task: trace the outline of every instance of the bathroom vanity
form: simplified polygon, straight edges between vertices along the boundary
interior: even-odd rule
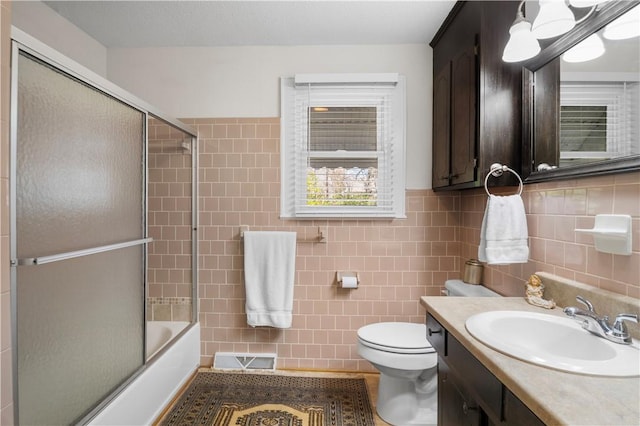
[[[525,362],[492,349],[474,338],[465,328],[465,321],[472,315],[488,311],[513,310],[535,312],[563,316],[562,309],[546,310],[530,305],[522,298],[464,298],[429,296],[422,297],[420,302],[427,312],[427,338],[439,354],[438,385],[439,424],[477,425],[481,424],[498,425],[588,424],[631,425],[640,424],[640,379],[636,377],[610,377],[581,375],[559,371]]]
[[[439,389],[438,398],[439,415],[438,423],[442,425],[481,425],[485,424],[534,425],[545,425],[540,419],[506,387],[445,328],[431,314],[427,314],[427,337],[438,353],[438,385]]]

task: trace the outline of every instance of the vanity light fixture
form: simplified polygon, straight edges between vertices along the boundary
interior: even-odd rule
[[[509,30],[510,37],[503,52],[502,60],[505,62],[519,62],[536,56],[541,50],[538,40],[534,36],[531,31],[531,24],[526,20],[522,9],[526,0],[522,0],[518,7],[516,18]]]
[[[543,39],[552,38],[563,34],[569,31],[577,24],[573,13],[566,4],[564,0],[539,0],[540,9],[532,25],[532,33],[538,39]]]
[[[632,9],[606,26],[603,33],[603,37],[609,40],[622,40],[640,36],[640,6],[637,6]]]
[[[522,0],[519,4],[515,20],[509,30],[510,37],[504,50],[502,58],[504,62],[520,62],[536,56],[540,51],[539,39],[545,39],[559,36],[574,28],[576,24],[580,23],[589,18],[600,4],[610,0],[569,0],[572,7],[576,8],[591,7],[590,11],[583,17],[576,21],[573,13],[564,0],[539,0],[540,9],[532,25],[525,19],[523,9],[526,0]]]
[[[573,63],[586,62],[597,58],[603,55],[605,51],[604,45],[598,34],[593,34],[567,51],[562,55],[562,59],[566,62]]]

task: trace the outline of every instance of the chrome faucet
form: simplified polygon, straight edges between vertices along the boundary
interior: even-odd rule
[[[573,318],[580,320],[583,328],[588,331],[596,335],[616,343],[623,344],[632,344],[632,339],[628,332],[625,321],[630,321],[638,323],[638,315],[632,314],[621,314],[617,315],[613,325],[610,325],[608,316],[599,317],[596,313],[594,308],[591,302],[581,296],[577,296],[575,299],[585,305],[587,309],[586,311],[575,307],[568,307],[564,308],[563,312]]]

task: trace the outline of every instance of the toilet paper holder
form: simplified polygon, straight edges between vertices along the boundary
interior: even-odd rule
[[[359,273],[355,272],[350,272],[336,271],[336,280],[338,287],[351,289],[352,288],[358,288],[360,282]],[[355,285],[354,287],[352,278],[355,278]],[[348,280],[351,283],[347,283]],[[350,278],[346,280],[345,278]]]

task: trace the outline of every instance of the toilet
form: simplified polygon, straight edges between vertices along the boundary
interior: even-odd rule
[[[424,426],[437,424],[437,354],[426,339],[426,325],[403,322],[384,322],[365,325],[358,330],[358,354],[372,364],[380,373],[376,411],[383,420],[395,426]],[[459,280],[448,280],[445,285],[447,296],[480,297],[494,297],[499,295],[483,286],[467,284]]]

